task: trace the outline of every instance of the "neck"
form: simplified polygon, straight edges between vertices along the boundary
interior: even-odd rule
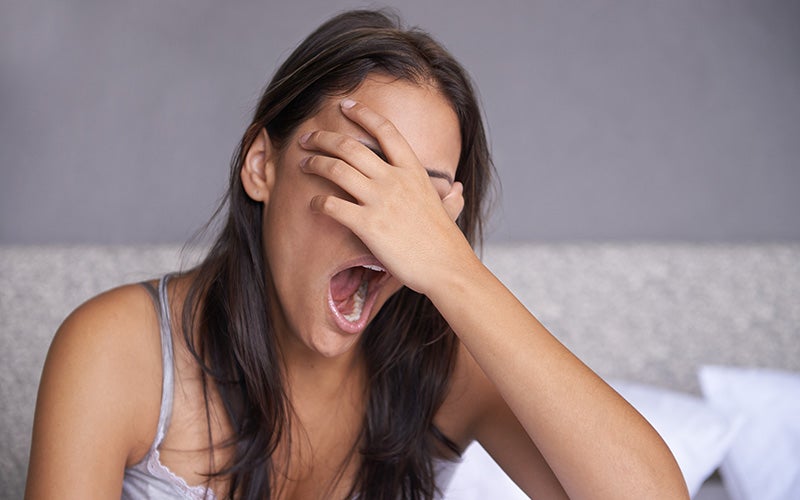
[[[305,397],[337,397],[347,390],[358,392],[364,387],[365,377],[365,363],[361,349],[357,346],[345,353],[335,357],[327,357],[311,350],[296,338],[281,341],[279,347],[288,386],[290,393],[301,394]]]
[[[329,404],[335,400],[341,403],[352,400],[357,401],[359,406],[363,401],[366,390],[366,365],[361,347],[357,344],[342,354],[330,357],[321,354],[304,343],[299,336],[289,330],[284,322],[275,320],[274,325],[276,337],[286,383],[286,389],[293,404],[317,401],[323,404]]]

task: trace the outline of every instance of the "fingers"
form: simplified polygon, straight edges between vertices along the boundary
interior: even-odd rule
[[[299,138],[300,146],[311,153],[299,163],[303,172],[324,178],[335,184],[355,199],[356,203],[330,196],[318,196],[312,202],[312,208],[315,212],[327,214],[350,228],[359,213],[358,209],[373,205],[375,200],[395,198],[399,193],[419,192],[421,204],[427,195],[429,203],[439,196],[430,179],[430,173],[423,168],[411,147],[396,127],[388,120],[365,105],[349,100],[343,100],[340,109],[350,120],[359,125],[381,145],[378,151],[348,134],[324,130],[316,130],[305,134]],[[464,206],[463,185],[455,181],[440,201],[451,221],[457,220]]]
[[[374,178],[381,175],[387,164],[398,167],[415,167],[422,170],[422,166],[413,150],[404,137],[391,121],[365,105],[346,98],[340,105],[342,113],[349,119],[360,126],[379,143],[379,151],[375,151],[352,136],[321,130],[306,133],[298,140],[304,149],[321,152],[327,155],[338,158],[353,166],[368,178]]]
[[[372,151],[366,146],[351,136],[323,130],[318,130],[303,135],[299,140],[301,147],[308,150],[320,152],[325,155],[342,160],[370,179],[379,174],[380,170],[387,165]]]
[[[447,213],[451,220],[455,221],[458,217],[463,209],[464,205],[463,190],[463,184],[460,182],[454,182],[448,194],[442,199],[442,203]]]
[[[390,163],[396,166],[405,166],[418,165],[418,161],[414,152],[403,136],[393,123],[367,106],[350,99],[346,99],[341,102],[341,109],[343,114],[366,130],[369,134],[377,140]]]
[[[363,175],[360,171],[340,159],[326,156],[312,155],[301,159],[300,166],[303,172],[316,175],[329,180],[359,201],[364,201],[370,191],[368,183],[369,179]]]
[[[332,195],[318,195],[313,197],[310,203],[311,210],[316,213],[324,214],[330,217],[346,227],[353,228],[359,227],[358,222],[359,212],[360,206]]]

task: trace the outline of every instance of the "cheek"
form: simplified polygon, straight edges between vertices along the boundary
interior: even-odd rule
[[[297,172],[287,171],[286,166],[282,166],[283,171],[278,174],[270,196],[269,203],[265,208],[265,219],[266,229],[271,233],[283,233],[308,223],[310,214],[310,201],[315,193],[312,185],[299,170]]]
[[[308,246],[308,229],[311,224],[311,215],[308,195],[302,191],[294,179],[280,176],[276,179],[268,204],[264,206],[263,223],[263,239],[264,251],[272,271],[273,279],[283,281],[289,270],[295,270],[299,260],[307,257],[304,253]]]
[[[297,270],[312,267],[323,257],[318,250],[334,245],[340,237],[342,227],[331,218],[311,212],[310,203],[313,197],[322,194],[333,194],[335,186],[323,179],[305,174],[298,170],[294,172],[282,172],[276,179],[268,204],[264,209],[263,230],[265,252],[277,275],[286,274],[295,274]]]
[[[282,166],[276,181],[271,198],[282,210],[292,209],[292,211],[309,208],[312,198],[319,195],[332,195],[346,199],[352,199],[338,186],[332,182],[322,177],[302,172],[299,167],[293,168],[291,163]],[[304,214],[307,210],[302,210]]]

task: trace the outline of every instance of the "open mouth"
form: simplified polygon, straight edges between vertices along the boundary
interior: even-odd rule
[[[384,281],[389,275],[383,267],[375,263],[366,263],[347,268],[337,273],[331,278],[329,290],[329,305],[338,326],[346,332],[355,333],[362,331],[366,325],[379,290]]]

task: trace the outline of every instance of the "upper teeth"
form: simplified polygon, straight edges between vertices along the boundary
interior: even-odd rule
[[[377,265],[366,264],[361,267],[363,267],[367,269],[379,272],[385,272],[385,269]]]

